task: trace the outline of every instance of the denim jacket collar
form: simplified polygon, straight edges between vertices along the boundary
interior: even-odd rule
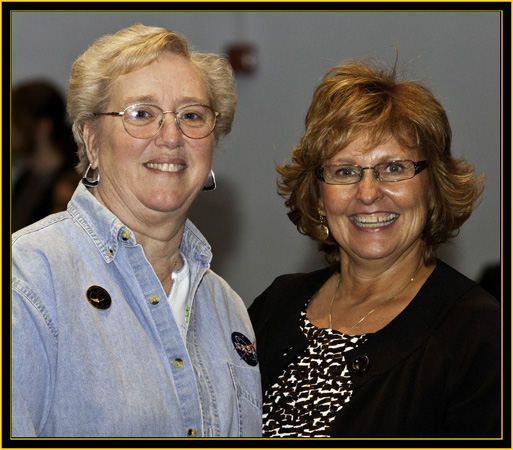
[[[113,261],[118,251],[121,239],[126,244],[135,246],[137,243],[133,232],[126,226],[107,208],[98,201],[88,190],[84,185],[80,184],[77,188],[68,208],[69,212],[91,238],[104,260],[108,263]],[[190,260],[198,261],[205,268],[209,267],[212,257],[211,247],[204,237],[191,221],[187,220],[185,226],[180,251]]]

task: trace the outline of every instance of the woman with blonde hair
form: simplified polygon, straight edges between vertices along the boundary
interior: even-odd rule
[[[261,435],[261,401],[259,369],[254,348],[253,330],[243,302],[227,283],[209,269],[212,255],[210,246],[186,216],[201,189],[210,190],[216,186],[211,169],[214,148],[219,138],[230,132],[236,104],[232,70],[227,61],[216,55],[191,52],[182,36],[161,28],[136,25],[99,39],[74,63],[68,90],[68,106],[80,160],[78,168],[84,176],[65,212],[50,216],[12,235],[12,437],[252,437]]]
[[[482,190],[482,177],[476,177],[472,165],[451,155],[451,131],[445,111],[430,91],[418,82],[397,80],[396,73],[373,63],[356,61],[336,66],[328,72],[315,91],[305,122],[305,134],[292,152],[292,161],[278,168],[280,193],[285,196],[290,218],[300,232],[317,241],[329,264],[326,268],[312,273],[281,276],[249,307],[256,334],[263,386],[263,437],[415,437],[500,437],[501,347],[500,308],[498,302],[475,283],[436,258],[436,248],[456,234],[476,206]]]

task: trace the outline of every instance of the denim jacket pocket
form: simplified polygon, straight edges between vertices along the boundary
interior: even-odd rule
[[[239,429],[241,437],[261,437],[262,412],[262,403],[260,387],[260,373],[258,368],[241,367],[228,362],[229,369],[236,394],[239,419]]]

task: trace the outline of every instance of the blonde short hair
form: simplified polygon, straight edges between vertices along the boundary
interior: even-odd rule
[[[199,70],[208,88],[212,108],[220,113],[214,131],[215,141],[230,132],[236,108],[236,97],[233,72],[229,63],[221,56],[211,53],[191,52],[185,39],[178,34],[162,28],[145,26],[141,24],[135,24],[114,34],[101,37],[76,60],[72,67],[72,73],[67,92],[67,109],[72,122],[73,134],[78,147],[79,162],[76,169],[82,174],[89,164],[83,137],[84,124],[92,123],[94,127],[95,113],[103,110],[109,102],[113,81],[121,75],[135,71],[155,61],[164,53],[171,53],[185,57]]]
[[[331,236],[325,238],[320,227],[319,205],[320,195],[319,181],[314,172],[323,166],[329,159],[356,139],[365,135],[369,150],[392,137],[405,149],[418,152],[427,161],[430,180],[428,195],[428,219],[422,234],[422,252],[425,263],[430,264],[434,262],[436,248],[454,236],[476,207],[481,194],[484,176],[476,177],[473,165],[463,159],[454,158],[451,154],[451,129],[444,108],[428,89],[418,81],[398,81],[395,66],[391,71],[375,61],[355,61],[338,65],[328,72],[314,91],[313,98],[305,120],[305,133],[292,151],[292,162],[284,164],[276,170],[282,177],[277,181],[280,194],[286,199],[285,205],[290,209],[289,217],[301,233],[309,236],[319,243],[319,249],[324,252],[328,262],[336,269],[340,262],[338,245]]]

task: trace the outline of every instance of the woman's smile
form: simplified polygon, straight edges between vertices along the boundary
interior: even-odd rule
[[[186,166],[185,164],[163,163],[147,163],[143,165],[150,169],[159,171],[164,172],[179,172],[185,170]]]
[[[384,228],[389,226],[395,222],[398,218],[400,214],[388,213],[365,213],[363,214],[356,214],[350,217],[350,220],[359,228],[371,229],[376,230]]]

